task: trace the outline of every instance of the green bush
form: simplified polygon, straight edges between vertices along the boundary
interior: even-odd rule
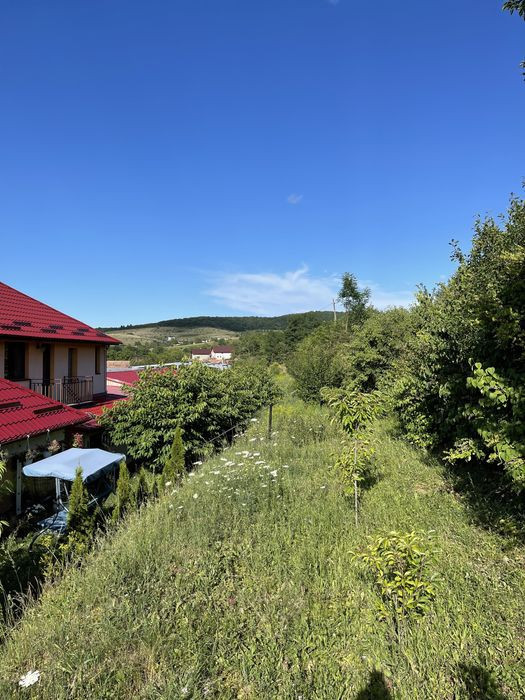
[[[300,342],[296,350],[290,358],[287,365],[290,373],[296,381],[297,391],[300,398],[306,401],[321,402],[321,389],[326,386],[331,387],[339,387],[343,383],[345,375],[345,345],[348,341],[349,336],[341,325],[325,324],[318,328]]]
[[[117,483],[116,496],[116,500],[113,512],[112,517],[115,522],[122,518],[132,503],[132,486],[129,471],[125,460],[122,460],[119,467],[119,475]]]
[[[68,504],[67,527],[69,533],[75,532],[81,535],[88,535],[91,533],[93,524],[88,508],[89,497],[82,476],[82,469],[79,465],[76,470],[76,474],[72,486]]]
[[[414,312],[419,328],[409,345],[403,367],[399,369],[394,391],[395,406],[407,435],[415,444],[447,450],[447,458],[457,461],[464,454],[465,459],[482,458],[503,470],[517,491],[525,488],[525,323],[525,201],[513,197],[506,220],[499,226],[493,219],[477,220],[471,251],[466,255],[455,244],[453,256],[459,266],[447,284],[441,284],[434,292],[420,291]]]
[[[371,537],[366,548],[353,554],[353,560],[366,566],[373,579],[376,590],[379,595],[378,614],[381,620],[392,621],[400,642],[403,620],[421,617],[428,612],[436,594],[435,577],[429,570],[429,562],[432,550],[432,533],[419,534],[415,532],[402,533],[397,531],[391,531],[387,535]]]
[[[164,467],[163,474],[165,482],[175,481],[181,477],[185,469],[185,452],[182,437],[182,432],[180,426],[177,426],[171,448],[170,456]]]
[[[141,373],[140,379],[130,390],[130,399],[118,403],[102,417],[102,423],[114,445],[121,447],[135,461],[154,470],[161,471],[169,457],[177,426],[183,431],[187,458],[192,459],[210,445],[219,447],[226,439],[231,440],[235,431],[242,431],[256,411],[274,401],[277,394],[276,385],[265,368],[256,363],[239,363],[230,369],[222,371],[195,363],[190,366],[181,367],[177,372],[169,371],[162,372],[148,371]]]

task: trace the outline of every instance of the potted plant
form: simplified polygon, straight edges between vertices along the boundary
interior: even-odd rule
[[[38,450],[33,448],[30,448],[26,451],[25,456],[26,464],[30,464],[37,459],[39,455],[39,451]]]
[[[72,447],[77,448],[82,448],[84,443],[84,439],[82,434],[80,433],[76,433],[73,435],[72,446]]]
[[[55,439],[49,443],[47,450],[48,449],[49,454],[53,455],[61,451],[61,445],[59,441]]]

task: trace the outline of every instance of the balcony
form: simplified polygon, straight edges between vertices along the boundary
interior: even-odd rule
[[[47,397],[68,405],[82,404],[93,401],[93,376],[84,376],[82,377],[64,377],[63,379],[37,380],[27,380],[29,389]]]

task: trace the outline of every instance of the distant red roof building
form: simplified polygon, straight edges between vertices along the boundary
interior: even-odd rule
[[[87,341],[91,343],[112,344],[119,344],[120,341],[77,320],[39,301],[0,282],[0,337],[6,337],[44,339],[51,341],[63,340],[79,342]]]
[[[42,434],[68,426],[79,425],[85,422],[88,418],[85,413],[60,403],[0,377],[0,444],[5,444],[36,435]]]
[[[201,348],[195,348],[197,349],[192,349],[191,354],[192,352],[192,356],[210,356],[211,354],[211,349]]]
[[[223,345],[217,345],[219,346],[214,346],[212,349],[212,353],[226,353],[233,354],[234,350],[235,349],[231,346]]]

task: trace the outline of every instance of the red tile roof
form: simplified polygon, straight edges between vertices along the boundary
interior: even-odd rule
[[[191,350],[192,355],[211,355],[211,349],[201,348],[197,348]]]
[[[107,379],[116,381],[121,382],[127,385],[132,385],[136,383],[139,379],[139,375],[138,371],[134,370],[127,370],[123,371],[107,371]]]
[[[31,338],[46,339],[51,341],[62,340],[109,344],[117,344],[121,342],[71,317],[0,282],[0,337]]]
[[[0,378],[0,445],[16,441],[26,437],[45,433],[57,429],[86,422],[87,416],[80,411],[48,398],[8,380]]]
[[[79,411],[86,414],[85,417],[94,418],[101,416],[106,409],[110,409],[116,402],[123,400],[128,400],[128,395],[118,394],[111,392],[100,396],[89,405],[79,409]]]

